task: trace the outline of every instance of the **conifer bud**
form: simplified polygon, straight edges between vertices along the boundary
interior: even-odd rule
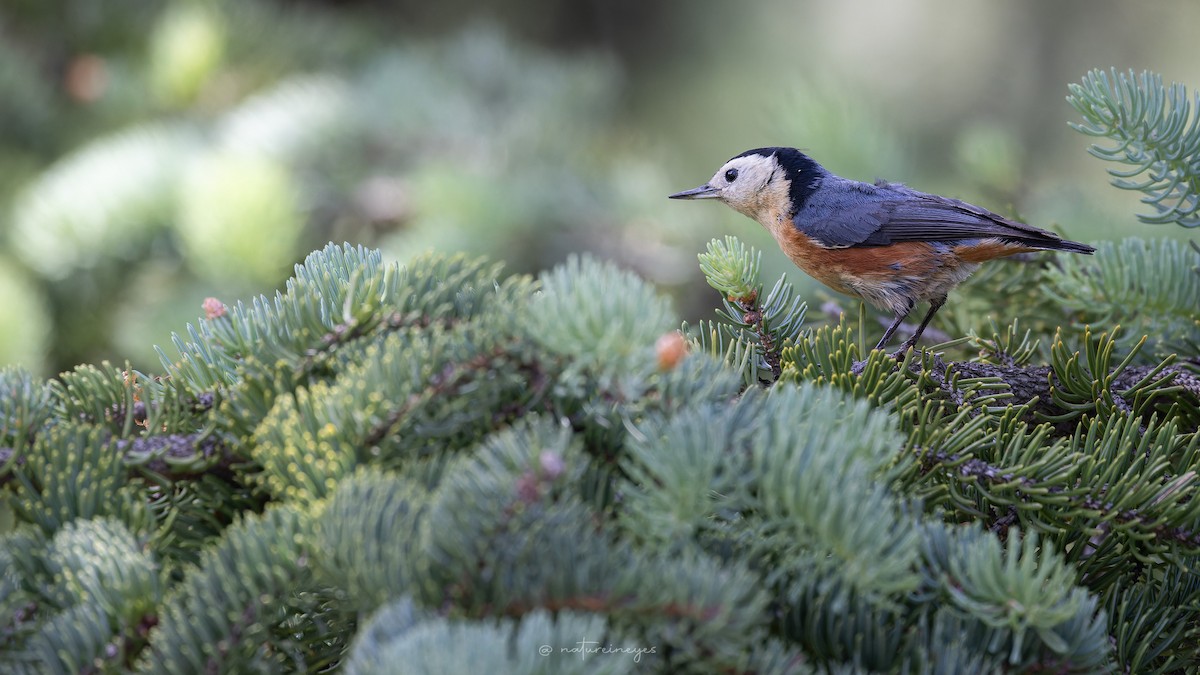
[[[666,371],[674,369],[686,355],[687,351],[686,339],[678,330],[662,335],[656,342],[656,351],[660,370]]]
[[[214,297],[207,297],[202,304],[207,320],[211,320],[219,318],[225,315],[226,311],[226,307],[221,301]]]

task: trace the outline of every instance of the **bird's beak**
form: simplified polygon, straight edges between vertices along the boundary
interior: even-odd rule
[[[669,195],[669,199],[710,199],[719,197],[717,189],[705,184],[698,187]]]

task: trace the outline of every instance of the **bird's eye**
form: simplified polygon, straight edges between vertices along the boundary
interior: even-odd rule
[[[725,177],[726,181],[731,183],[735,181],[738,176],[738,171],[736,168],[732,168],[725,172]]]

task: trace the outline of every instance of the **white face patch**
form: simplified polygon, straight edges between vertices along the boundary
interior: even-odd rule
[[[788,185],[784,170],[773,156],[749,155],[730,160],[715,173],[708,185],[716,189],[718,198],[732,208],[763,223],[761,216],[787,207]]]

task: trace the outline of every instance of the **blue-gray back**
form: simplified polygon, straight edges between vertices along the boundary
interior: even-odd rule
[[[898,183],[866,184],[827,173],[820,186],[813,191],[793,219],[794,226],[827,247],[880,246],[906,241],[919,241],[952,243],[987,238],[997,238],[1037,248],[1060,248],[1063,242],[1056,234],[1014,221],[961,201],[920,192]]]

